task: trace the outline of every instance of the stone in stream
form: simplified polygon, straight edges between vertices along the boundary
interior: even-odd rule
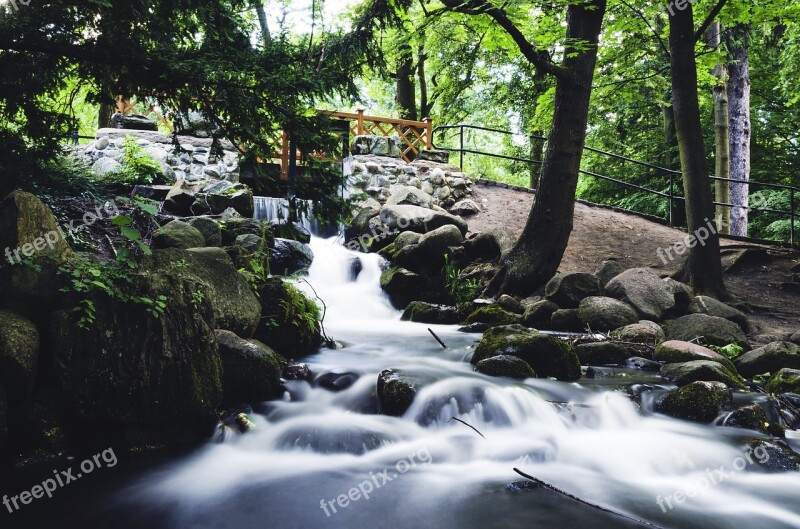
[[[771,393],[775,394],[786,393],[800,393],[800,370],[797,369],[783,368],[772,376],[764,388]]]
[[[695,343],[676,340],[670,340],[660,344],[655,348],[654,360],[664,362],[668,364],[674,363],[687,362],[694,360],[708,360],[722,364],[726,369],[732,373],[737,373],[736,367],[729,359],[719,353]]]
[[[270,270],[272,274],[290,276],[302,272],[307,272],[313,263],[314,255],[309,245],[293,240],[275,238],[274,246],[269,255],[269,260]]]
[[[748,444],[756,457],[756,461],[760,467],[768,471],[777,472],[800,471],[800,454],[794,451],[782,441],[776,441],[760,439],[755,439],[748,443]]]
[[[221,226],[222,232],[222,241],[224,245],[233,245],[237,238],[242,235],[249,234],[259,237],[264,237],[266,244],[266,248],[274,248],[274,235],[270,226],[266,222],[253,219],[241,218],[231,218],[222,222]]]
[[[662,368],[662,364],[658,362],[644,358],[640,357],[631,357],[624,362],[623,367],[632,369],[636,369],[649,372],[658,372]]]
[[[585,329],[580,319],[578,309],[560,309],[551,314],[550,324],[548,328],[550,330],[579,333],[584,331]]]
[[[481,373],[490,376],[507,377],[517,379],[535,378],[536,374],[527,362],[515,356],[503,355],[496,356],[479,361],[474,369]]]
[[[657,323],[646,320],[641,320],[639,322],[616,329],[610,334],[613,339],[627,342],[647,344],[657,344],[665,341],[665,334],[663,330]]]
[[[230,405],[255,402],[279,398],[284,392],[281,382],[281,358],[275,351],[256,340],[246,340],[229,331],[217,330],[215,332],[222,364],[222,385],[225,404]]]
[[[738,409],[727,415],[719,424],[723,426],[733,427],[754,430],[770,436],[781,437],[785,437],[785,430],[781,425],[771,422],[763,409],[757,404],[752,404]]]
[[[306,244],[310,243],[311,237],[311,233],[305,227],[298,223],[294,222],[290,222],[280,219],[275,219],[269,222],[271,231],[276,237],[293,240]]]
[[[590,328],[594,331],[607,332],[628,325],[637,323],[639,319],[636,312],[627,304],[613,298],[598,296],[593,296],[582,299],[578,308],[578,313],[582,326]]]
[[[555,276],[548,282],[545,288],[545,295],[548,300],[554,303],[563,309],[577,308],[582,300],[588,297],[602,295],[602,288],[598,278],[592,274],[575,272],[571,273],[562,273]]]
[[[320,375],[314,379],[313,384],[316,387],[320,387],[333,392],[343,391],[351,387],[357,381],[359,377],[357,374],[348,372],[342,373],[328,372]]]
[[[377,393],[379,402],[380,412],[385,415],[400,417],[406,412],[413,402],[417,391],[413,383],[412,383],[398,371],[391,369],[387,369],[379,374],[377,384]]]
[[[740,377],[717,362],[706,360],[695,360],[686,362],[668,364],[662,367],[659,373],[660,376],[669,380],[680,386],[684,386],[697,381],[716,381],[724,383],[728,386],[740,389],[744,389],[744,385]]]
[[[619,365],[624,363],[631,355],[626,349],[618,344],[611,342],[594,342],[580,344],[575,347],[575,351],[582,365],[593,365],[597,366],[608,365]]]
[[[13,403],[25,402],[31,394],[35,383],[40,351],[40,337],[37,327],[29,320],[11,311],[5,310],[0,310],[0,382],[6,387],[9,400]]]
[[[675,307],[676,303],[672,289],[650,268],[634,268],[625,271],[612,279],[605,287],[606,295],[616,298],[632,306],[642,319],[659,322]]]
[[[522,316],[508,311],[496,304],[492,304],[477,308],[467,317],[465,323],[485,323],[491,325],[505,325],[518,324],[522,322]]]
[[[320,321],[320,308],[302,292],[291,284],[273,276],[258,286],[258,300],[261,306],[261,317],[253,337],[274,349],[284,358],[295,359],[311,355],[318,349],[322,341]]]
[[[749,350],[750,346],[747,337],[738,325],[726,319],[704,314],[688,314],[668,323],[666,327],[666,339],[671,340],[678,340],[688,342],[701,338],[710,345],[723,346],[734,344],[742,346],[745,350]]]
[[[462,314],[456,307],[443,305],[439,305],[418,301],[413,301],[406,309],[401,318],[404,321],[409,321],[421,323],[434,324],[451,325],[458,324],[462,319]]]
[[[528,327],[533,327],[548,326],[550,323],[552,315],[559,309],[558,305],[548,300],[541,300],[528,304],[523,316],[523,324]]]
[[[311,381],[311,372],[309,366],[306,364],[290,364],[283,367],[282,376],[285,380],[290,380]]]
[[[497,299],[497,304],[506,310],[513,313],[522,314],[525,312],[525,308],[523,306],[520,301],[509,295],[503,294]]]
[[[657,400],[655,410],[660,413],[676,418],[704,423],[710,423],[718,416],[723,405],[728,404],[732,401],[732,392],[725,384],[718,382],[697,381],[670,391]]]
[[[393,304],[396,308],[403,309],[409,305],[420,291],[424,290],[426,282],[424,277],[404,268],[395,267],[383,272],[380,279],[380,284],[382,288],[386,292]]]
[[[765,373],[775,373],[783,368],[800,369],[800,346],[789,342],[774,342],[743,354],[736,358],[734,363],[739,371],[743,376],[750,377]]]

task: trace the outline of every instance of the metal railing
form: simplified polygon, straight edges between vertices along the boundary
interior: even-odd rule
[[[681,184],[683,172],[662,167],[591,147],[585,146],[584,150],[602,155],[609,158],[629,163],[662,173],[670,180],[667,193],[605,175],[582,169],[578,170],[581,174],[608,181],[662,198],[668,201],[668,216],[664,220],[668,221],[670,226],[675,226],[673,215],[676,202],[685,201],[685,197],[676,193],[676,184]],[[541,165],[543,161],[516,156],[478,150],[465,146],[465,130],[472,130],[495,133],[511,136],[525,136],[526,138],[547,141],[546,137],[516,133],[508,130],[464,124],[437,126],[433,131],[433,139],[439,132],[444,140],[448,131],[458,130],[458,147],[449,147],[433,144],[433,148],[446,150],[459,153],[459,167],[464,171],[464,154],[470,154],[518,162],[530,165]],[[790,207],[789,211],[762,207],[744,206],[714,201],[714,205],[731,209],[737,208],[751,211],[775,214],[787,217],[790,221],[790,246],[796,246],[796,234],[795,221],[799,215],[795,206],[795,199],[800,193],[800,188],[792,186],[750,180],[744,181],[710,175],[710,181],[725,181],[770,189],[789,191]]]

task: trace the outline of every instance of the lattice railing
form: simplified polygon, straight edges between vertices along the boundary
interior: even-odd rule
[[[333,117],[350,121],[350,132],[352,136],[367,135],[391,136],[397,134],[400,138],[403,159],[407,162],[413,161],[418,155],[420,151],[433,149],[433,121],[429,118],[419,121],[380,117],[365,115],[364,110],[360,110],[355,113],[339,112],[328,112]]]

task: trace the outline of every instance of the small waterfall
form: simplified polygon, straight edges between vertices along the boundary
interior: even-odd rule
[[[254,197],[254,218],[258,220],[265,220],[272,221],[278,219],[287,219],[289,216],[289,202],[287,198],[265,197],[257,197]],[[302,200],[298,199],[297,202],[303,204],[307,209],[307,214],[300,218],[299,223],[313,235],[324,237],[335,235],[339,230],[335,227],[321,224],[313,214],[314,208],[314,203],[310,200]]]

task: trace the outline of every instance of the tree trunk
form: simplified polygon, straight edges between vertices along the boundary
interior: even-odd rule
[[[676,171],[680,170],[679,153],[675,123],[674,109],[671,102],[671,89],[666,96],[670,101],[662,103],[663,111],[665,150],[664,167]],[[673,226],[686,227],[686,218],[685,201],[681,198],[673,198],[672,202],[670,205],[672,224]],[[677,191],[677,187],[682,181],[680,175],[673,173],[672,178],[673,193]]]
[[[732,180],[748,182],[750,175],[750,155],[751,133],[749,55],[748,48],[749,25],[740,25],[733,28],[728,46],[732,61],[728,69],[729,76],[728,95],[730,106],[729,118],[730,136],[730,176]],[[748,236],[748,210],[744,209],[749,205],[749,184],[731,182],[731,203],[745,208],[734,208],[731,218],[731,235]]]
[[[713,70],[713,74],[717,79],[717,83],[713,89],[715,133],[715,176],[722,178],[729,178],[729,141],[727,81],[727,71],[723,63],[718,63]],[[730,207],[716,205],[716,224],[720,233],[726,234],[730,233]],[[725,180],[714,180],[715,192],[715,202],[723,204],[730,204],[730,183]],[[721,44],[721,23],[713,22],[709,27],[706,33],[707,45],[713,49],[718,49]]]
[[[262,40],[265,47],[269,47],[271,43],[271,37],[263,4],[263,0],[251,0],[251,7],[255,10],[259,23],[262,35]]]
[[[546,140],[543,137],[543,131],[538,130],[534,130],[529,140],[530,142],[530,159],[534,161],[542,162],[544,156]],[[542,165],[541,163],[530,163],[530,189],[538,189]]]
[[[400,110],[400,116],[402,119],[417,120],[416,96],[414,82],[414,60],[411,46],[407,44],[402,44],[398,51],[398,55],[396,73],[396,102]]]
[[[98,117],[98,128],[110,128],[112,125],[111,120],[113,115],[116,111],[116,106],[114,102],[104,101],[100,103]]]
[[[424,49],[424,45],[420,44],[418,47],[417,68],[417,73],[420,95],[420,119],[424,119],[430,116],[433,106],[433,102],[429,100],[425,64],[426,64],[427,56]]]
[[[686,278],[697,294],[703,294],[722,299],[730,298],[724,287],[721,264],[719,240],[713,221],[714,210],[703,139],[698,96],[693,14],[690,7],[670,14],[669,37],[673,103],[682,170],[689,232],[694,236],[694,244],[689,244],[690,249],[686,267]]]
[[[487,289],[487,294],[499,291],[511,294],[527,295],[554,276],[563,257],[573,226],[574,209],[579,170],[585,142],[589,105],[597,53],[597,44],[606,8],[606,0],[594,0],[586,5],[569,5],[567,15],[567,42],[582,41],[589,46],[579,52],[568,48],[564,51],[563,67],[572,75],[568,78],[557,78],[553,119],[542,167],[539,187],[531,213],[521,236],[511,251],[501,261],[501,268]]]

